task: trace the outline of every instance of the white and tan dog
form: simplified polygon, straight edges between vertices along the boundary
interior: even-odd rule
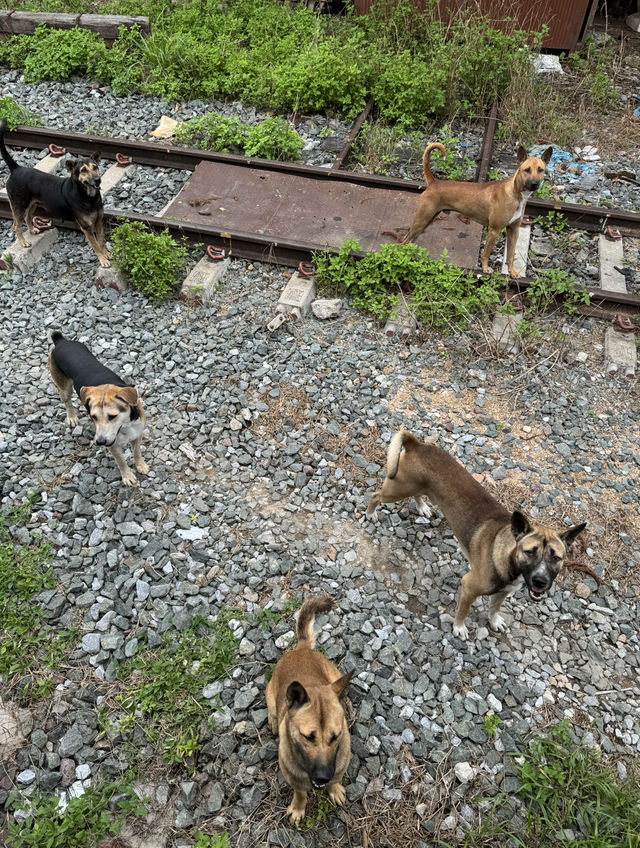
[[[403,429],[394,435],[388,450],[386,478],[380,490],[371,496],[367,511],[368,517],[373,514],[378,505],[414,497],[422,514],[430,515],[425,496],[441,510],[470,564],[470,570],[462,579],[453,628],[454,634],[464,639],[468,638],[468,629],[464,622],[470,607],[479,596],[490,596],[489,623],[494,630],[503,630],[507,627],[499,611],[504,600],[526,583],[531,601],[540,601],[550,588],[562,565],[568,548],[586,526],[586,521],[560,533],[546,526],[534,524],[520,511],[510,512],[494,498],[450,454],[433,444],[422,443]]]
[[[101,364],[83,343],[66,339],[61,332],[55,331],[50,335],[55,348],[49,353],[48,364],[50,373],[66,409],[67,421],[71,428],[77,426],[78,418],[71,399],[74,387],[81,401],[85,405],[95,427],[95,444],[106,446],[114,456],[124,484],[128,486],[138,485],[136,477],[126,462],[123,450],[128,443],[132,443],[134,466],[139,473],[147,474],[149,469],[142,457],[140,449],[141,439],[146,423],[146,417],[142,403],[135,388],[126,384],[117,374]]]
[[[489,229],[481,258],[482,271],[489,272],[488,260],[494,245],[501,231],[506,227],[507,235],[507,267],[511,277],[519,277],[513,266],[516,244],[525,206],[532,192],[536,191],[540,185],[554,149],[550,147],[539,157],[528,157],[524,148],[520,146],[517,152],[518,168],[512,176],[503,180],[481,183],[439,180],[434,177],[430,169],[429,158],[432,150],[437,149],[444,155],[446,151],[443,145],[437,142],[428,145],[423,154],[423,168],[427,186],[420,196],[413,222],[403,239],[403,243],[413,242],[442,210],[451,210],[478,222]]]

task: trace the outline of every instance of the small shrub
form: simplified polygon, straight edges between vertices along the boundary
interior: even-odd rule
[[[10,97],[0,98],[0,120],[6,117],[9,130],[14,130],[18,125],[36,127],[42,126],[42,120],[40,116],[31,112],[18,104]]]
[[[429,256],[428,252],[416,244],[399,245],[391,244],[383,245],[379,252],[371,253],[360,259],[354,254],[361,249],[359,243],[353,240],[345,242],[336,256],[327,252],[313,256],[318,282],[339,291],[344,290],[351,296],[353,305],[373,314],[381,321],[393,314],[401,291],[411,298],[411,308],[419,320],[446,331],[453,327],[463,327],[472,315],[485,313],[499,302],[503,282],[498,275],[480,280],[445,261],[446,257],[436,260]]]
[[[577,284],[575,278],[564,271],[557,269],[552,269],[542,272],[532,280],[527,289],[527,299],[531,310],[538,314],[548,310],[553,304],[556,299],[561,299],[567,312],[571,314],[576,312],[578,304],[588,305],[590,301],[589,293],[582,284]]]
[[[178,276],[183,272],[187,255],[187,249],[175,241],[166,230],[157,236],[139,221],[121,224],[112,232],[112,253],[114,265],[129,278],[133,285],[151,299],[164,299],[179,285]]]
[[[32,36],[18,36],[15,45],[10,41],[8,51],[10,61],[13,67],[23,67],[26,82],[68,79],[73,76],[85,73],[93,61],[93,57],[103,44],[98,35],[81,28],[66,30],[49,29],[46,25],[39,25]]]
[[[7,841],[7,848],[84,848],[89,844],[95,844],[103,837],[118,834],[127,815],[143,817],[146,811],[129,785],[123,781],[90,788],[80,797],[71,798],[63,814],[59,808],[59,798],[55,796],[47,798],[37,795],[29,797],[26,820],[15,822],[8,818],[7,825],[10,836]],[[25,801],[19,798],[9,802],[9,807],[14,810],[24,809]]]
[[[408,50],[397,55],[389,54],[379,56],[379,66],[372,71],[371,93],[377,105],[381,118],[391,123],[396,122],[403,126],[419,126],[423,124],[426,117],[442,113],[446,102],[447,64],[430,64],[424,57],[412,55]]]
[[[176,128],[175,137],[177,141],[187,144],[199,149],[227,152],[233,147],[242,148],[244,143],[245,127],[236,117],[231,118],[219,116],[215,113],[210,113],[204,116],[195,118],[179,124]]]
[[[291,129],[287,121],[281,118],[267,118],[266,120],[250,129],[245,142],[245,155],[249,157],[256,157],[274,160],[295,160],[298,156],[305,143],[295,130]]]

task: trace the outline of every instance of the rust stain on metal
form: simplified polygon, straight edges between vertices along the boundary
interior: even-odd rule
[[[286,240],[312,245],[319,250],[327,248],[339,249],[346,239],[357,239],[365,252],[377,251],[382,244],[395,241],[384,231],[399,231],[409,226],[415,212],[418,196],[414,193],[391,188],[375,187],[273,171],[266,172],[257,168],[241,168],[224,163],[201,162],[164,215],[178,221],[195,222],[199,218],[193,202],[215,190],[217,197],[228,198],[225,208],[211,211],[211,225],[224,230],[256,233],[275,242]],[[449,261],[463,267],[476,267],[481,241],[481,226],[476,223],[462,224],[453,214],[433,223],[416,241],[437,258],[446,248]]]

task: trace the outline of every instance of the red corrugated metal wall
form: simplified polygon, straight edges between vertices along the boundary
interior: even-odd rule
[[[462,10],[474,9],[488,16],[494,26],[500,29],[525,29],[540,30],[545,23],[550,32],[542,45],[546,48],[564,50],[574,50],[580,38],[591,10],[597,0],[439,0],[436,7],[438,17],[446,21],[454,14]],[[364,15],[377,0],[355,0],[355,10]],[[415,5],[424,8],[426,0],[415,0]]]

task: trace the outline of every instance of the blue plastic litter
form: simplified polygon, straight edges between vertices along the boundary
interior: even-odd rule
[[[572,154],[555,146],[550,161],[547,166],[547,171],[555,173],[560,177],[572,182],[581,179],[587,175],[599,173],[599,168],[598,163],[580,162],[575,161]],[[531,156],[539,156],[550,146],[545,144],[532,147],[527,153]],[[562,169],[558,170],[559,163],[563,163]]]

